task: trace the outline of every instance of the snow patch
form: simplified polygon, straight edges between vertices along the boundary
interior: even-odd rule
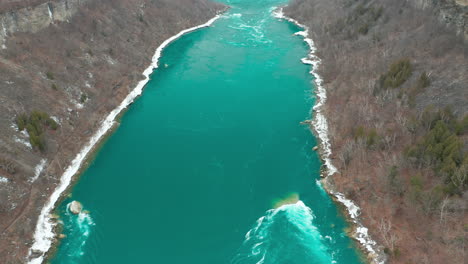
[[[291,22],[304,29],[304,31],[297,32],[294,35],[302,36],[310,48],[310,52],[307,57],[302,59],[303,64],[312,65],[312,69],[310,72],[315,78],[317,101],[313,109],[315,113],[315,118],[313,122],[313,126],[320,140],[322,152],[322,157],[326,166],[327,178],[338,172],[337,168],[332,164],[331,157],[331,144],[328,135],[328,127],[327,120],[322,110],[327,98],[325,89],[323,85],[323,80],[318,73],[318,69],[321,63],[320,58],[316,56],[316,48],[314,42],[309,36],[308,27],[291,18],[285,16],[281,7],[272,12],[273,16],[279,19],[284,19]],[[368,233],[368,229],[359,221],[360,209],[354,202],[348,199],[341,193],[331,191],[330,193],[341,203],[345,206],[350,217],[356,228],[356,232],[353,236],[368,252],[375,262],[373,263],[382,264],[386,262],[385,256],[381,251],[376,242],[372,239]]]
[[[30,180],[31,183],[36,181],[38,179],[46,164],[47,159],[42,159],[35,168],[35,172],[34,176]]]
[[[81,103],[74,102],[75,105],[77,109],[81,109],[85,106]]]
[[[53,16],[50,4],[47,5],[48,9],[48,13],[49,17],[53,22]]]
[[[14,141],[18,143],[20,143],[31,149],[32,149],[32,147],[29,141],[25,139],[19,138],[16,136],[14,136]]]
[[[217,15],[204,24],[187,29],[182,31],[163,42],[157,49],[152,59],[152,64],[142,73],[145,77],[130,93],[116,109],[115,109],[102,121],[101,126],[96,133],[92,136],[87,144],[80,151],[67,168],[62,176],[59,184],[50,197],[49,201],[45,205],[41,211],[34,234],[34,243],[29,251],[29,259],[33,253],[41,252],[41,255],[29,260],[27,264],[41,264],[44,259],[44,255],[51,247],[54,236],[53,229],[55,225],[51,220],[49,216],[59,198],[69,185],[73,177],[78,171],[81,165],[96,143],[114,126],[116,116],[139,96],[142,92],[144,87],[149,80],[150,75],[158,66],[158,62],[164,48],[169,44],[183,35],[201,28],[208,27],[221,16]]]
[[[117,61],[113,59],[113,58],[108,55],[104,55],[105,60],[111,65],[115,65],[117,62]]]
[[[51,119],[55,121],[56,123],[60,125],[61,123],[58,117],[54,116],[51,116]]]

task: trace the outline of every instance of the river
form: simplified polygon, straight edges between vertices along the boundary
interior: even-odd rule
[[[64,238],[51,262],[55,264],[97,263],[102,264],[135,263],[202,264],[282,264],[363,263],[353,241],[346,234],[347,225],[341,212],[318,183],[321,161],[312,149],[317,143],[309,128],[299,123],[310,118],[315,98],[310,66],[300,62],[310,49],[302,38],[293,33],[302,30],[292,23],[272,17],[274,7],[286,4],[286,0],[225,0],[232,8],[211,26],[182,36],[166,48],[143,93],[123,116],[119,127],[108,139],[72,190],[72,194],[58,208],[63,224]],[[82,202],[87,213],[72,215],[66,208],[72,199]]]

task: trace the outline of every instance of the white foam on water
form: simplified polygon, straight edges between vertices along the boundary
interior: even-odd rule
[[[67,189],[73,177],[78,171],[86,158],[93,148],[99,141],[114,125],[117,115],[136,99],[142,92],[144,87],[149,80],[150,75],[158,66],[158,62],[164,48],[169,44],[183,35],[201,28],[208,27],[221,16],[217,15],[204,24],[183,30],[177,34],[166,40],[157,48],[153,57],[151,65],[143,71],[144,78],[130,93],[117,108],[112,111],[102,122],[100,127],[96,133],[92,136],[88,142],[71,162],[62,176],[58,187],[54,191],[45,205],[42,209],[37,222],[36,229],[33,236],[34,242],[29,251],[28,264],[41,264],[44,260],[44,254],[49,251],[54,239],[54,230],[55,223],[50,220],[49,216],[63,192]],[[33,253],[41,252],[40,256],[30,259]]]
[[[337,169],[332,163],[331,158],[331,144],[328,135],[328,127],[327,120],[322,110],[327,98],[325,89],[323,85],[323,80],[318,73],[318,69],[321,63],[320,58],[316,56],[316,48],[313,40],[309,38],[308,27],[291,18],[285,16],[283,12],[282,8],[278,8],[272,12],[273,16],[279,19],[284,19],[291,22],[304,29],[304,31],[297,32],[295,35],[302,36],[310,48],[310,52],[307,57],[302,59],[302,63],[314,66],[310,72],[315,78],[317,101],[313,109],[315,113],[315,118],[313,122],[314,129],[318,135],[321,145],[322,158],[326,166],[326,176],[330,177],[339,171]],[[354,202],[346,198],[342,193],[330,191],[331,194],[336,197],[337,200],[345,206],[350,217],[356,228],[356,232],[353,236],[368,252],[374,263],[382,264],[386,262],[386,258],[381,249],[368,233],[368,229],[363,226],[359,219],[360,209]]]
[[[233,18],[238,18],[242,17],[242,14],[240,13],[234,13],[232,14],[226,14],[221,16],[224,18],[230,18],[235,17]]]
[[[36,166],[34,172],[35,170],[34,175],[30,180],[31,183],[35,182],[38,179],[46,164],[47,159],[42,159]]]
[[[289,251],[292,249],[297,250],[302,254],[312,256],[321,263],[331,263],[330,257],[327,252],[327,248],[323,243],[323,239],[318,230],[313,224],[314,216],[313,211],[300,200],[293,204],[285,204],[277,208],[266,211],[265,215],[259,218],[251,229],[247,233],[244,241],[238,253],[231,262],[232,264],[253,263],[254,260],[257,264],[264,263],[266,258],[268,263],[273,263],[279,258],[284,258],[285,252],[295,257],[295,253]],[[290,248],[285,248],[278,245],[284,245],[282,239],[285,239]],[[292,230],[283,230],[288,225]],[[304,247],[304,252],[295,247]],[[284,233],[290,235],[290,237],[283,237]]]
[[[70,257],[82,257],[85,253],[83,247],[85,246],[88,239],[91,233],[92,227],[96,225],[90,214],[84,211],[80,212],[77,216],[70,212],[70,208],[71,202],[66,207],[65,215],[69,220],[70,226],[65,227],[70,230],[70,235],[74,238],[67,243],[73,243],[66,246],[72,250],[66,254]]]

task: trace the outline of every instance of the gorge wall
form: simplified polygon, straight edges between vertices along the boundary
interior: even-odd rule
[[[468,38],[468,1],[464,0],[413,0],[409,1],[413,6],[421,10],[425,10],[427,9],[435,14],[441,22],[446,24],[450,27],[454,28],[458,35],[463,35],[466,41]]]
[[[467,142],[468,132],[468,85],[467,2],[460,0],[435,1],[431,0],[295,0],[284,9],[285,14],[308,26],[310,34],[317,46],[317,55],[323,60],[319,70],[323,78],[328,98],[324,109],[328,119],[333,153],[333,162],[340,172],[327,180],[339,191],[344,193],[362,208],[361,219],[372,235],[382,246],[389,257],[389,263],[463,263],[466,257],[466,242],[468,167]]]
[[[6,48],[5,43],[8,36],[17,32],[28,32],[35,33],[47,27],[55,22],[61,22],[68,21],[79,9],[80,5],[85,4],[89,0],[59,0],[57,1],[49,1],[33,6],[13,10],[5,11],[0,15],[0,19],[2,26],[0,33],[0,44],[4,49]]]
[[[204,23],[225,7],[203,0],[63,0],[47,1],[41,0],[23,1],[9,0],[0,3],[0,84],[0,258],[3,263],[24,263],[30,246],[38,216],[49,195],[57,185],[61,175],[70,162],[97,128],[104,117],[121,102],[143,77],[141,73],[150,63],[155,50],[163,41],[184,29]]]

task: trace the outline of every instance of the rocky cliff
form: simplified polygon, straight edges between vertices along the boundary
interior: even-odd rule
[[[428,10],[434,14],[441,22],[455,29],[456,33],[463,36],[466,42],[468,39],[468,1],[464,0],[412,0],[408,2],[415,7],[421,10]]]
[[[308,26],[310,35],[317,46],[317,54],[322,60],[319,72],[323,78],[328,97],[324,109],[328,122],[334,162],[340,172],[327,179],[338,190],[361,206],[361,220],[389,257],[389,263],[464,263],[466,256],[466,236],[468,184],[468,93],[467,2],[460,0],[294,0],[285,10],[285,14]]]
[[[35,33],[43,29],[56,22],[68,22],[78,10],[80,6],[88,2],[88,0],[60,0],[56,1],[48,1],[34,6],[30,6],[26,8],[21,8],[14,10],[4,11],[0,16],[2,28],[0,32],[0,44],[4,50],[8,47],[5,44],[8,36],[18,32],[28,32]]]
[[[23,1],[11,0],[0,2],[0,83],[0,258],[2,263],[24,263],[30,246],[38,215],[53,189],[57,186],[61,175],[70,162],[97,128],[104,117],[121,102],[143,77],[141,73],[150,63],[155,50],[163,41],[182,30],[206,22],[224,7],[204,0],[41,0]]]

